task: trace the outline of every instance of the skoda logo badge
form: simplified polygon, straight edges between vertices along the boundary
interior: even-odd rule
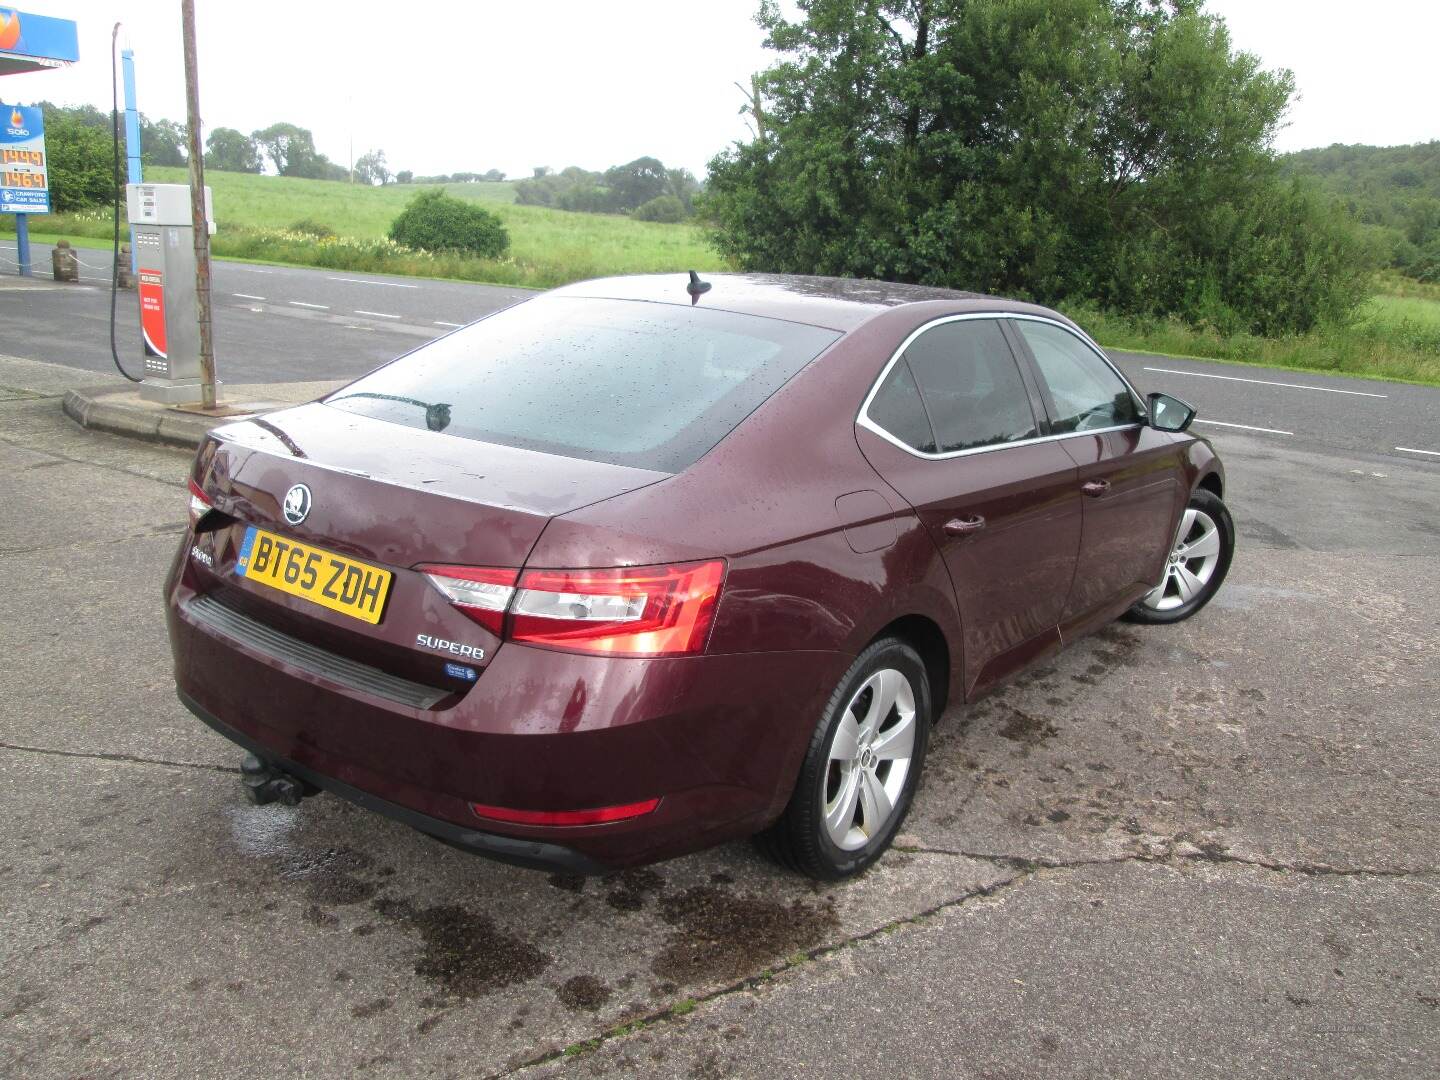
[[[312,499],[310,489],[305,484],[296,484],[289,489],[285,496],[282,509],[286,521],[294,526],[303,522],[310,512]]]

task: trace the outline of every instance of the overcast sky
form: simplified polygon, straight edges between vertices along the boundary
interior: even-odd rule
[[[604,168],[648,153],[702,175],[711,155],[747,134],[735,85],[770,61],[752,17],[756,0],[549,0],[527,4],[425,0],[331,3],[197,0],[203,121],[248,132],[283,119],[313,130],[319,150],[344,165],[350,152],[383,147],[391,168],[426,174],[498,168],[515,177],[535,166]],[[1300,93],[1276,147],[1283,150],[1342,143],[1398,144],[1440,138],[1436,60],[1440,31],[1439,0],[1212,0],[1208,7],[1228,19],[1236,46],[1259,55],[1266,67],[1294,70]],[[0,82],[4,101],[110,104],[109,44],[112,24],[122,21],[121,43],[135,49],[140,109],[153,118],[185,119],[178,0],[21,0],[21,9],[78,21],[82,62],[69,70],[11,76]]]

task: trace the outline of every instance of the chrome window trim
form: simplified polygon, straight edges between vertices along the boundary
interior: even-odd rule
[[[894,435],[869,417],[869,407],[894,366],[918,337],[940,325],[963,321],[1009,319],[1035,321],[1055,326],[1069,333],[1098,356],[1113,371],[1135,400],[1143,418],[1146,414],[1139,396],[1130,382],[1097,345],[1081,332],[1055,319],[1031,314],[1000,312],[982,312],[943,316],[926,323],[911,332],[892,355],[876,377],[860,407],[855,423],[913,456],[926,460],[943,460],[992,452],[1022,446],[1145,427],[1144,421],[1079,431],[1020,439],[1007,442],[946,452],[930,453],[916,449]]]

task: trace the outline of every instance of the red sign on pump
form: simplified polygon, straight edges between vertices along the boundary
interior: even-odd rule
[[[146,354],[166,358],[167,354],[164,303],[163,276],[161,271],[141,269],[138,276],[138,285],[142,333]]]

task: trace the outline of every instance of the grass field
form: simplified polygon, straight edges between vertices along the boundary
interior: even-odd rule
[[[500,260],[397,250],[385,237],[391,220],[422,187],[417,185],[374,186],[211,171],[206,178],[213,191],[218,231],[212,247],[218,256],[368,272],[426,276],[542,288],[612,274],[725,269],[725,264],[696,226],[638,222],[622,216],[573,213],[515,204],[512,183],[446,184],[448,193],[483,204],[502,219],[511,236],[511,252]],[[1312,334],[1278,339],[1219,334],[1171,320],[1134,319],[1082,307],[1066,311],[1107,347],[1427,383],[1440,385],[1440,285],[1425,285],[1392,273],[1377,276],[1376,293],[1349,325],[1327,327]],[[37,241],[60,237],[101,246],[112,233],[109,212],[102,210],[76,215],[38,216],[30,222]],[[291,231],[290,226],[305,219],[333,228],[336,238],[320,240]],[[157,182],[187,182],[185,169],[153,168],[147,177]],[[0,219],[0,232],[14,231],[9,216]]]
[[[267,260],[348,270],[420,275],[545,288],[587,278],[614,274],[723,269],[722,259],[708,246],[700,230],[692,225],[641,222],[617,215],[580,214],[516,204],[511,182],[445,184],[447,193],[480,203],[501,218],[511,236],[511,249],[502,260],[396,251],[385,239],[390,222],[425,185],[364,186],[345,183],[211,171],[206,179],[212,190],[217,233],[212,246],[217,256]],[[109,238],[111,218],[106,210],[74,215],[34,216],[31,231],[38,236]],[[337,240],[320,242],[287,231],[299,221],[319,222],[335,231]],[[186,169],[157,167],[147,170],[146,179],[160,183],[187,183]]]

